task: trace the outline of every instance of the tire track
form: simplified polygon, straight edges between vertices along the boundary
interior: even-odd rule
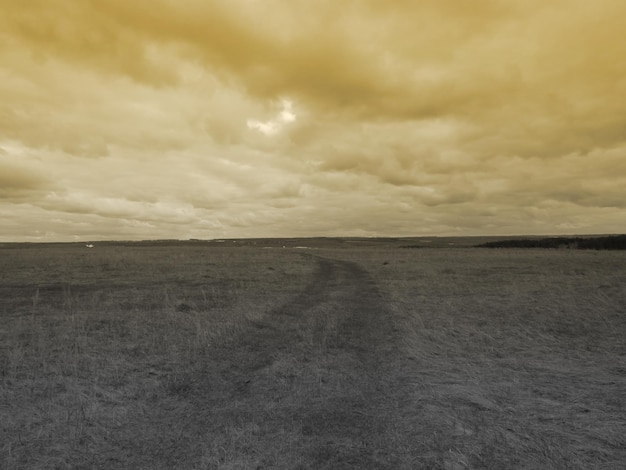
[[[317,263],[317,268],[311,281],[299,295],[287,303],[274,310],[272,313],[276,315],[281,315],[298,316],[326,300],[328,293],[329,285],[336,281],[337,274],[334,264],[329,260],[321,258],[316,259],[311,256],[303,255],[304,259],[309,259],[313,258]]]
[[[276,311],[277,315],[291,315],[301,322],[309,316],[324,314],[332,316],[337,325],[336,340],[332,345],[316,351],[318,363],[324,364],[323,369],[333,393],[322,399],[309,398],[301,407],[283,418],[287,420],[295,419],[302,423],[302,434],[305,445],[304,460],[310,462],[311,468],[397,468],[400,441],[393,431],[393,416],[398,408],[395,402],[398,394],[392,373],[399,343],[382,293],[370,274],[356,263],[311,256],[319,265],[312,281],[302,294]]]
[[[257,468],[339,469],[344,468],[399,469],[403,443],[394,430],[394,417],[399,413],[397,381],[394,375],[399,342],[382,293],[370,274],[356,263],[306,254],[304,258],[318,265],[304,290],[291,300],[266,314],[264,318],[250,325],[233,347],[222,350],[207,369],[208,379],[196,393],[194,427],[210,421],[238,423],[244,429],[256,430],[257,434],[246,437],[257,442],[254,449],[262,449]],[[208,432],[212,439],[222,440],[227,430],[221,427]],[[283,444],[284,440],[290,442],[287,449]]]

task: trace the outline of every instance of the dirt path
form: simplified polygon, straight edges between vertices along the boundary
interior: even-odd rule
[[[319,281],[325,287],[320,293],[320,302],[330,302],[331,312],[337,322],[337,339],[331,346],[320,352],[321,356],[338,358],[324,370],[331,380],[335,377],[338,393],[332,394],[302,414],[303,433],[313,437],[308,456],[311,468],[399,468],[400,448],[401,440],[394,430],[394,416],[398,410],[399,393],[394,372],[398,352],[396,348],[398,343],[392,320],[386,309],[383,296],[371,276],[357,264],[344,261],[320,259]]]
[[[222,378],[234,385],[233,394],[248,404],[262,402],[272,411],[254,418],[265,449],[274,451],[260,459],[259,467],[310,468],[397,468],[400,439],[394,430],[393,416],[398,410],[399,392],[394,374],[394,362],[397,356],[395,331],[380,290],[369,274],[355,263],[318,257],[307,257],[318,265],[311,281],[301,294],[270,313],[246,337],[246,346],[222,373]],[[274,437],[284,431],[291,444],[288,449],[275,450]]]
[[[169,468],[187,467],[192,455],[197,468],[216,469],[246,468],[261,469],[330,469],[353,468],[363,469],[406,468],[405,437],[397,430],[395,417],[402,412],[403,391],[397,374],[398,338],[381,292],[371,276],[356,263],[308,255],[303,260],[316,264],[316,269],[308,285],[290,301],[266,313],[248,325],[232,343],[213,350],[202,366],[200,375],[178,378],[171,389],[179,403],[183,397],[187,405],[173,410],[161,409],[152,411],[145,418],[164,431],[160,439],[141,452],[154,458],[140,463],[143,469],[166,462]]]

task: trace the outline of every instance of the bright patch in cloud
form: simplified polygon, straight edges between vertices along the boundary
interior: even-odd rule
[[[296,121],[296,116],[292,109],[293,109],[293,104],[290,100],[284,99],[281,102],[282,109],[276,118],[264,122],[259,120],[249,119],[247,121],[248,128],[257,130],[266,135],[274,135],[280,132],[286,124]]]
[[[293,104],[290,100],[282,100],[281,104],[282,104],[283,108],[279,115],[279,120],[285,123],[292,122],[296,120],[296,115],[292,112]]]

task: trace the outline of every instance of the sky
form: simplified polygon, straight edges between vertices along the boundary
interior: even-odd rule
[[[64,241],[317,236],[420,236],[626,233],[626,2],[621,0],[241,0],[0,0],[0,241]]]

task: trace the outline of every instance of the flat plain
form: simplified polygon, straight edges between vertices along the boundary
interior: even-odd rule
[[[0,247],[0,469],[342,469],[459,469],[490,468],[624,469],[626,460],[626,252],[564,250],[468,248],[446,243],[346,240],[265,240],[242,242],[226,240],[213,243],[113,244],[4,245]]]

